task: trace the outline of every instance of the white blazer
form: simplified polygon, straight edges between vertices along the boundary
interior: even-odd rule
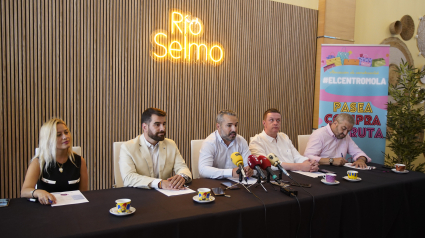
[[[124,186],[131,187],[150,188],[149,185],[154,179],[155,181],[154,174],[153,163],[146,143],[141,143],[140,137],[144,135],[142,134],[135,138],[122,144],[120,154],[119,165]],[[164,141],[160,141],[158,147],[159,159],[158,161],[160,170],[159,173],[159,179],[165,180],[172,176],[172,171],[176,174],[185,174],[191,179],[192,175],[181,155],[174,141],[166,138],[165,137]]]

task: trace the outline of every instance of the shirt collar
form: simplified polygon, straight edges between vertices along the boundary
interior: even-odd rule
[[[335,135],[332,130],[329,123],[328,125],[327,123],[326,129],[329,135],[333,137],[335,137]]]
[[[140,140],[141,140],[141,143],[145,143],[149,149],[150,148],[153,149],[158,146],[159,142],[155,145],[153,145],[149,142],[147,141],[144,135],[143,133]]]
[[[276,138],[271,137],[268,135],[267,134],[263,129],[263,132],[262,132],[264,136],[270,143],[274,142],[274,140],[277,142],[278,135]]]

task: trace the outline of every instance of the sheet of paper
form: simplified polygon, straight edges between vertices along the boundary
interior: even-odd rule
[[[56,197],[56,204],[52,204],[51,206],[53,207],[56,206],[60,206],[67,205],[84,203],[89,202],[82,193],[78,190],[73,190],[75,191],[69,191],[52,193],[50,193]]]
[[[316,178],[321,176],[325,174],[321,172],[312,172],[296,171],[291,171],[293,172],[301,174],[309,177]]]
[[[191,189],[187,188],[183,190],[170,190],[160,189],[156,188],[156,190],[166,195],[167,196],[173,196],[187,194],[194,193],[197,192]]]
[[[247,183],[244,179],[242,182],[244,185],[249,184],[254,184],[258,181],[257,180],[256,178],[249,177],[251,178],[248,178],[248,182]],[[232,181],[236,183],[239,183],[239,178],[227,178],[227,179]]]
[[[345,163],[344,166],[346,167],[355,169],[360,170],[370,170],[376,168],[374,167],[368,166],[365,168],[357,168],[354,166],[352,166],[352,163]]]

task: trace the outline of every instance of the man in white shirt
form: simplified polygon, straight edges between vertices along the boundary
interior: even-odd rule
[[[238,124],[239,126],[237,115],[236,113],[230,110],[223,110],[216,116],[216,126],[217,130],[210,134],[204,141],[200,151],[199,164],[199,173],[202,178],[221,179],[231,177],[238,177],[237,171],[238,167],[234,165],[231,159],[231,153],[238,152],[242,155],[244,163],[244,170],[247,176],[249,177],[253,175],[253,171],[247,164],[247,160],[250,153],[246,140],[241,136],[237,134]]]
[[[318,171],[319,167],[317,162],[301,155],[293,145],[291,141],[287,135],[280,131],[281,125],[281,113],[276,109],[273,108],[266,111],[263,116],[263,124],[264,128],[263,132],[255,136],[250,143],[249,148],[252,154],[257,156],[261,155],[266,156],[270,153],[274,153],[279,159],[283,168],[287,170],[298,170],[310,172]]]
[[[191,173],[181,155],[174,141],[169,139],[165,138],[166,132],[166,113],[160,109],[154,108],[149,108],[142,113],[142,128],[144,133],[133,139],[124,143],[121,147],[119,164],[120,170],[124,185],[128,187],[152,188],[169,189],[184,189],[184,184],[191,181]],[[171,176],[174,170],[175,175]]]

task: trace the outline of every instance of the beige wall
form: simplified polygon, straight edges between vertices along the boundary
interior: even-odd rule
[[[355,44],[378,44],[384,40],[384,39],[392,36],[389,30],[389,25],[393,22],[400,19],[405,15],[409,15],[413,18],[415,25],[415,35],[416,35],[420,17],[425,15],[425,0],[406,0],[402,1],[398,0],[376,0],[372,1],[368,0],[356,0],[355,34]],[[397,37],[405,43],[409,49],[409,50],[412,55],[416,67],[422,67],[425,63],[425,58],[422,56],[418,56],[419,51],[417,45],[417,41],[415,37],[405,42],[399,35]]]
[[[392,36],[389,30],[389,25],[393,22],[400,19],[405,15],[409,15],[413,18],[415,25],[415,35],[416,35],[420,17],[425,15],[425,0],[406,0],[402,1],[398,0],[356,0],[355,34],[355,44],[378,44],[384,40],[384,39]],[[415,37],[405,42],[399,35],[397,37],[406,44],[413,58],[415,67],[422,68],[425,63],[425,58],[422,56],[418,56],[419,51],[417,45],[417,41]],[[425,158],[422,154],[416,163],[425,162]],[[389,147],[386,148],[386,153],[389,153]],[[425,85],[421,84],[421,87],[425,88]]]
[[[278,2],[285,3],[297,6],[308,8],[316,10],[318,10],[319,0],[270,0],[273,1]]]

